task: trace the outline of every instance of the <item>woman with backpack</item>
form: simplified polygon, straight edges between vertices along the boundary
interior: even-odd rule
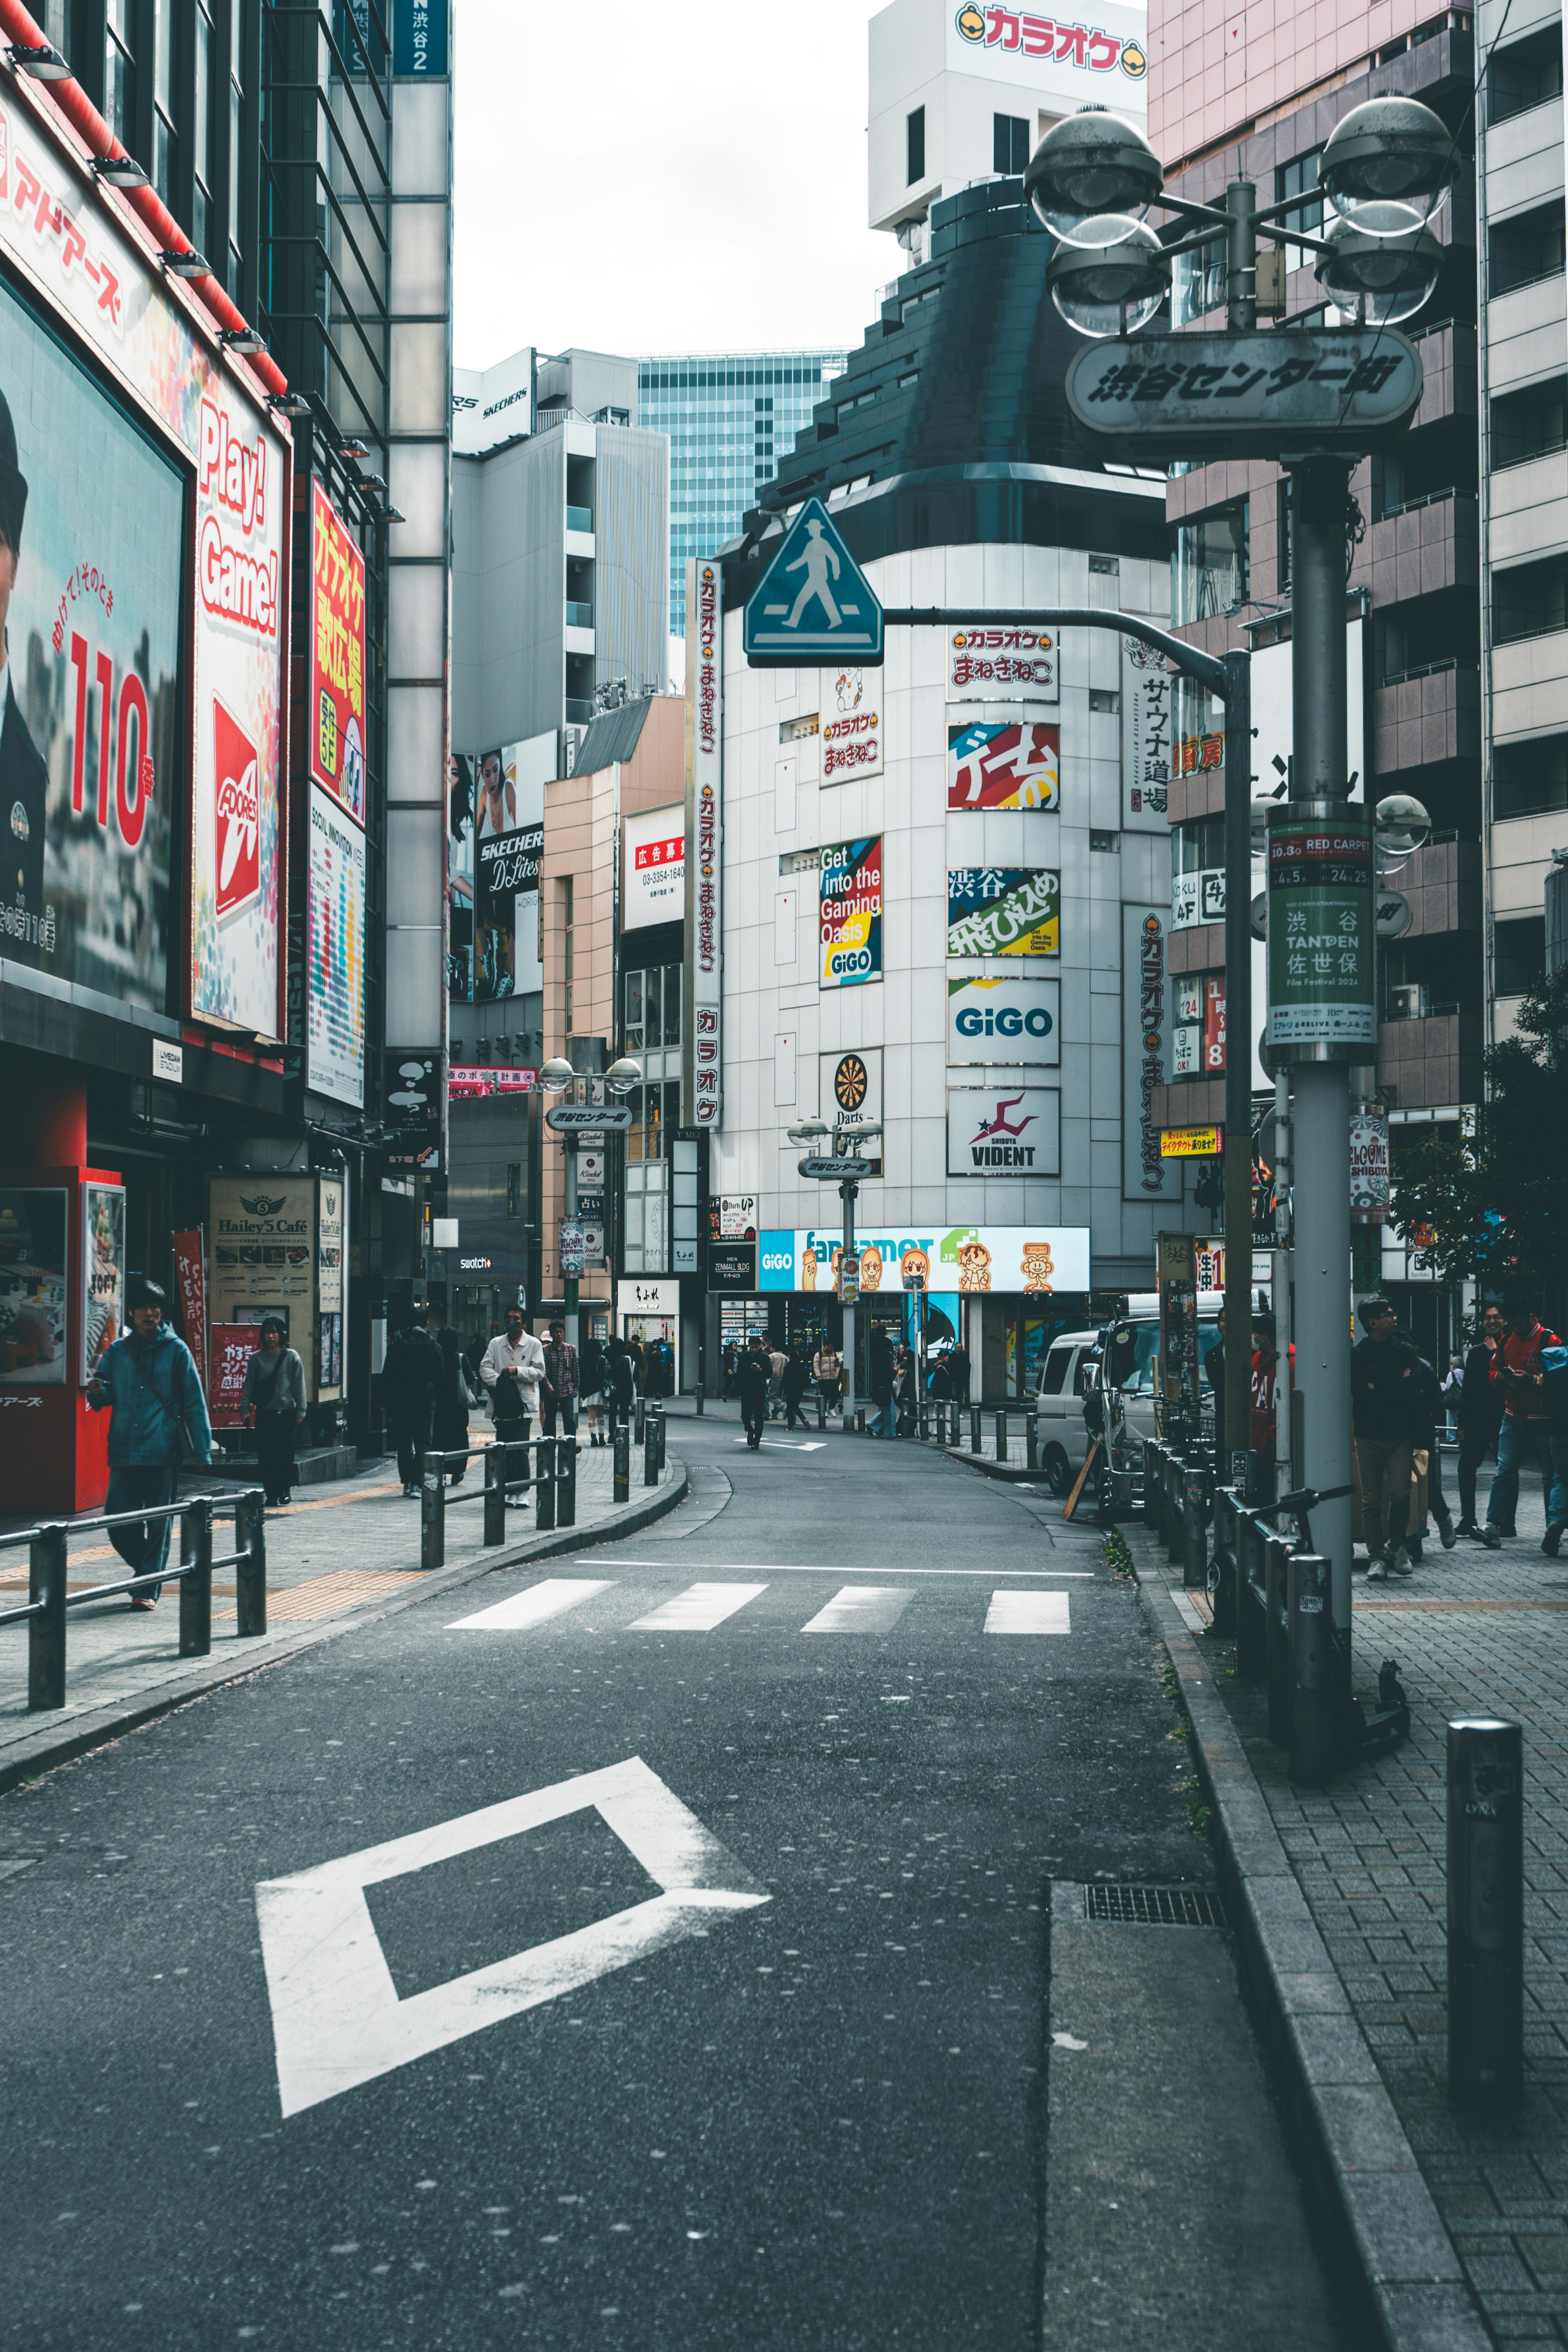
[[[298,1352],[285,1345],[283,1325],[277,1316],[269,1316],[262,1322],[259,1345],[247,1364],[241,1402],[242,1417],[248,1412],[254,1421],[259,1465],[267,1506],[275,1507],[289,1504],[295,1467],[294,1456],[297,1433],[306,1418],[307,1401],[302,1363]]]

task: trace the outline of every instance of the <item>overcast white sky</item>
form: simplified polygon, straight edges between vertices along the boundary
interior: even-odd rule
[[[718,7],[679,8],[664,0],[588,0],[588,5],[546,5],[535,0],[462,0],[455,13],[455,364],[483,369],[530,342],[549,352],[574,345],[625,353],[858,345],[872,317],[874,289],[898,274],[897,245],[866,228],[866,22],[884,0],[722,0]]]

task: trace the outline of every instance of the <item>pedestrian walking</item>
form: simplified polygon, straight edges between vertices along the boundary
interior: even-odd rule
[[[287,1346],[281,1318],[267,1316],[260,1326],[260,1343],[247,1363],[241,1400],[242,1419],[247,1412],[252,1418],[266,1503],[272,1507],[290,1503],[298,1430],[304,1425],[308,1408],[303,1366],[298,1353]]]
[[[212,1433],[201,1382],[190,1350],[164,1324],[166,1296],[160,1285],[144,1278],[127,1284],[131,1330],[106,1349],[86,1390],[89,1410],[111,1412],[108,1445],[110,1480],[105,1510],[110,1516],[171,1504],[176,1500],[183,1446],[203,1468],[211,1463]],[[167,1517],[110,1528],[112,1547],[136,1575],[160,1575],[166,1564],[172,1519]],[[161,1585],[131,1596],[131,1608],[143,1612],[157,1607]]]
[[[769,1391],[772,1377],[770,1358],[760,1334],[754,1334],[738,1369],[738,1385],[743,1423],[748,1446],[753,1450],[760,1449],[763,1427],[768,1416]]]
[[[783,1376],[786,1365],[786,1358],[782,1349],[771,1344],[768,1349],[769,1370],[767,1412],[768,1419],[781,1417],[783,1410],[781,1399]]]
[[[564,1319],[558,1318],[551,1321],[549,1340],[544,1349],[544,1373],[540,1388],[543,1434],[556,1436],[559,1422],[565,1435],[575,1438],[578,1409],[579,1363],[577,1349],[567,1340]]]
[[[967,1351],[960,1339],[955,1341],[947,1354],[947,1369],[952,1398],[961,1405],[967,1405],[969,1398],[970,1364]]]
[[[1457,1416],[1459,1450],[1458,1472],[1461,1509],[1458,1533],[1474,1538],[1480,1534],[1476,1517],[1477,1472],[1497,1444],[1505,1399],[1492,1377],[1492,1368],[1507,1326],[1501,1307],[1492,1302],[1483,1308],[1478,1336],[1466,1351]],[[1511,1522],[1499,1532],[1512,1535]]]
[[[481,1364],[481,1379],[490,1396],[496,1444],[528,1443],[532,1422],[538,1414],[539,1383],[544,1372],[544,1350],[538,1339],[526,1330],[521,1307],[514,1306],[507,1308],[504,1332],[490,1342]]]
[[[1464,1373],[1464,1358],[1460,1351],[1450,1351],[1448,1371],[1442,1381],[1440,1391],[1443,1401],[1448,1438],[1452,1443],[1455,1434],[1458,1402],[1462,1392]]]
[[[796,1348],[788,1351],[781,1386],[781,1391],[786,1408],[786,1425],[788,1430],[799,1425],[803,1429],[808,1425],[800,1409],[804,1394],[810,1383],[810,1372],[802,1349]]]
[[[732,1400],[736,1394],[739,1367],[739,1350],[732,1340],[725,1348],[722,1360],[723,1382],[722,1394],[725,1401]]]
[[[892,1414],[894,1393],[894,1362],[892,1346],[884,1326],[873,1324],[870,1336],[869,1357],[869,1381],[872,1399],[878,1410],[866,1433],[875,1437],[892,1435]]]
[[[432,1439],[434,1449],[442,1453],[465,1454],[469,1441],[468,1418],[472,1401],[456,1329],[442,1327],[435,1335],[443,1363],[433,1405]],[[466,1463],[461,1460],[447,1474],[447,1482],[454,1486],[465,1475]]]
[[[616,1423],[630,1425],[635,1400],[635,1364],[629,1345],[624,1339],[611,1339],[608,1349],[611,1417],[612,1430]]]
[[[604,1343],[591,1333],[582,1348],[580,1360],[581,1402],[591,1448],[605,1444],[602,1401],[606,1374],[606,1354]]]
[[[1415,1448],[1429,1423],[1429,1412],[1417,1369],[1423,1362],[1414,1346],[1398,1333],[1396,1311],[1387,1299],[1375,1297],[1363,1300],[1357,1314],[1364,1337],[1352,1353],[1352,1391],[1354,1468],[1368,1551],[1368,1579],[1376,1581],[1413,1573],[1406,1538],[1409,1520]]]
[[[1406,1543],[1413,1561],[1419,1562],[1423,1556],[1426,1509],[1429,1510],[1438,1528],[1444,1550],[1454,1549],[1458,1536],[1442,1490],[1439,1423],[1446,1423],[1441,1388],[1435,1367],[1417,1352],[1416,1385],[1424,1420],[1413,1454],[1413,1507],[1418,1521]]]
[[[1255,1461],[1260,1499],[1272,1499],[1276,1490],[1277,1470],[1277,1428],[1280,1396],[1280,1364],[1274,1319],[1261,1312],[1253,1318],[1250,1381],[1250,1449]]]
[[[900,1436],[915,1433],[918,1424],[919,1380],[917,1360],[906,1343],[895,1351],[894,1386],[895,1412],[894,1433]]]
[[[1547,1391],[1542,1350],[1562,1349],[1562,1339],[1540,1322],[1532,1303],[1516,1300],[1510,1309],[1507,1328],[1492,1361],[1491,1377],[1505,1401],[1498,1439],[1498,1465],[1490,1495],[1481,1539],[1489,1549],[1499,1549],[1505,1527],[1511,1530],[1517,1504],[1520,1466],[1532,1455],[1542,1471],[1547,1523],[1541,1549],[1549,1556],[1557,1557],[1568,1516],[1568,1433],[1554,1412]]]
[[[812,1368],[819,1392],[825,1410],[836,1407],[839,1400],[842,1357],[824,1339],[815,1352]]]
[[[419,1496],[420,1457],[429,1445],[432,1415],[444,1369],[439,1346],[427,1327],[433,1311],[423,1302],[413,1309],[413,1320],[390,1343],[382,1375],[382,1401],[390,1433],[395,1445],[403,1497]]]

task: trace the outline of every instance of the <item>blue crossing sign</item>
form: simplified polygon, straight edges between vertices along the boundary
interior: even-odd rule
[[[744,610],[743,642],[748,666],[778,667],[844,663],[876,667],[883,662],[883,614],[880,604],[820,499],[808,499],[790,523]]]

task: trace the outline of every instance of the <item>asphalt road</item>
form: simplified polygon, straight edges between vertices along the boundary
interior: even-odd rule
[[[1219,1930],[1078,1920],[1085,1885],[1212,1885],[1183,1742],[1136,1595],[1045,1495],[1018,1495],[905,1444],[737,1445],[733,1423],[679,1427],[699,1494],[658,1531],[502,1576],[338,1638],[0,1800],[0,2111],[5,2114],[6,2282],[0,2341],[89,2352],[203,2352],[242,2340],[321,2352],[398,2346],[958,2352],[1082,2343],[1281,2352],[1342,2343]]]

